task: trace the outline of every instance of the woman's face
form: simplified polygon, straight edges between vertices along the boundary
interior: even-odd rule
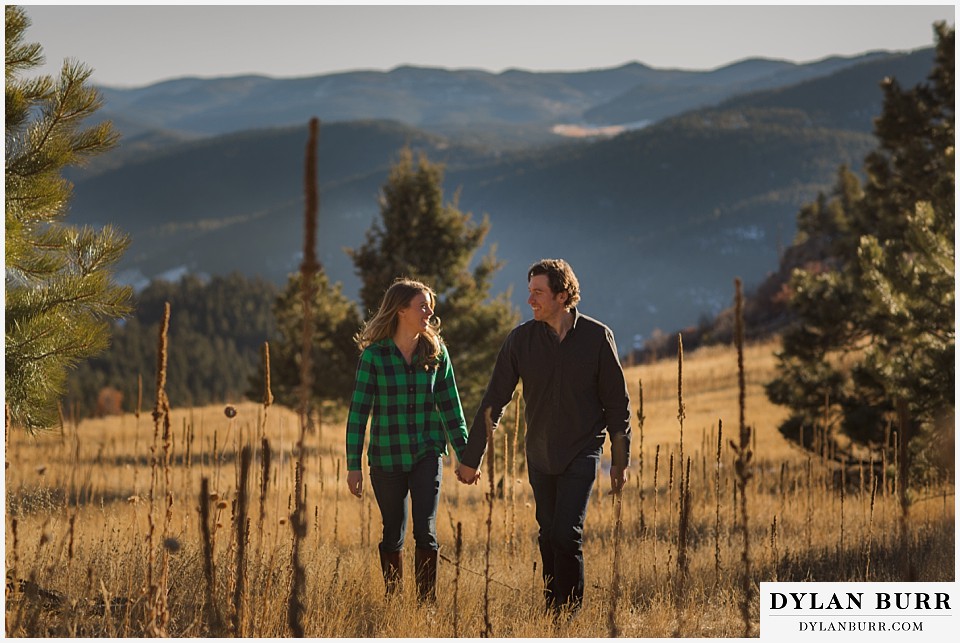
[[[418,334],[426,330],[430,319],[434,312],[431,305],[431,300],[427,294],[421,291],[416,294],[405,308],[401,308],[398,312],[398,331],[413,334]]]

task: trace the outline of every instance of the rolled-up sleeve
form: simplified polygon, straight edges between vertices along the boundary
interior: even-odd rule
[[[366,427],[377,390],[377,377],[376,368],[370,351],[366,350],[361,354],[358,364],[354,389],[348,414],[346,432],[346,449],[347,471],[360,470]]]
[[[449,354],[444,347],[443,356],[438,368],[434,397],[437,410],[438,411],[449,441],[457,456],[458,460],[462,461],[467,442],[467,427],[455,379],[453,367]]]

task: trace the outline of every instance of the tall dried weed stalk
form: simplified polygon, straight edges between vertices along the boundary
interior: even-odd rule
[[[668,525],[672,526],[672,522],[669,517],[670,515],[670,509],[673,505],[673,495],[675,475],[675,454],[671,451],[669,455],[668,468],[667,495],[667,505]],[[667,577],[668,581],[672,576],[672,569],[674,552],[672,539],[667,539],[668,548],[666,566]]]
[[[274,398],[271,386],[271,372],[270,353],[269,342],[263,342],[263,349],[264,375],[264,383],[262,403],[265,409],[272,405]]]
[[[244,445],[241,452],[237,502],[237,513],[235,522],[236,532],[236,575],[233,600],[233,632],[235,636],[242,637],[248,636],[246,616],[247,546],[249,529],[248,510],[249,501],[248,488],[249,473],[252,461],[252,448],[248,445]]]
[[[677,340],[678,341],[677,358],[678,377],[677,382],[678,408],[677,418],[679,425],[679,465],[682,471],[684,459],[684,430],[685,408],[683,400],[683,349],[682,334],[678,333]]]
[[[620,629],[616,620],[621,581],[621,553],[622,531],[622,495],[623,487],[611,489],[613,495],[615,515],[614,536],[613,566],[610,592],[609,609],[607,615],[608,632],[610,637],[615,638],[620,636]]]
[[[483,612],[484,624],[483,637],[493,637],[492,622],[490,618],[490,586],[492,530],[495,488],[494,477],[495,468],[494,463],[495,458],[493,437],[494,431],[490,408],[487,407],[484,414],[487,434],[487,458],[489,486],[487,497],[488,513],[486,521],[486,530],[484,585],[484,608]]]
[[[258,543],[257,547],[258,551],[263,551],[263,534],[267,508],[266,504],[270,475],[272,455],[270,443],[267,437],[261,438],[261,471],[259,501],[259,511],[257,527],[258,536],[257,539]]]
[[[638,447],[638,475],[639,497],[639,533],[642,539],[646,531],[644,508],[645,498],[645,492],[643,484],[644,462],[644,426],[646,417],[644,413],[643,380],[639,377],[638,382],[638,408],[637,412],[639,444]]]
[[[841,576],[846,576],[845,545],[845,513],[846,491],[846,467],[841,464],[840,471],[840,487],[839,494],[840,498],[839,521],[839,536],[837,554]]]
[[[867,534],[865,567],[864,580],[868,582],[871,580],[871,560],[873,537],[874,516],[876,496],[879,480],[876,476],[871,476],[871,489],[869,511],[869,518]]]
[[[740,429],[739,434],[739,443],[734,443],[731,439],[731,446],[737,457],[735,464],[740,505],[740,518],[743,540],[741,560],[741,614],[744,626],[744,637],[749,637],[751,632],[751,611],[753,588],[751,575],[750,542],[748,516],[747,485],[752,476],[751,464],[753,453],[750,447],[750,430],[745,421],[745,406],[746,390],[743,352],[744,346],[743,306],[742,284],[739,278],[735,282],[735,338],[738,366],[739,410]]]
[[[689,562],[687,554],[688,548],[690,505],[690,460],[688,456],[685,467],[685,471],[680,480],[679,505],[678,531],[677,578],[677,590],[676,594],[678,598],[684,594],[684,585],[689,569]]]
[[[778,544],[778,525],[777,516],[774,514],[770,532],[770,542],[773,561],[773,576],[772,581],[776,583],[779,579],[779,560],[780,560]]]
[[[264,342],[262,348],[264,372],[262,403],[262,413],[258,415],[258,438],[261,442],[265,439],[265,435],[267,423],[267,417],[269,408],[274,402],[271,385],[271,374],[270,351],[269,342]]]
[[[653,520],[653,531],[652,535],[653,547],[653,574],[655,583],[657,579],[658,550],[657,546],[658,540],[658,517],[659,495],[659,480],[660,458],[660,446],[658,443],[655,448],[655,456],[653,480],[653,493],[654,497]]]
[[[675,608],[677,612],[676,626],[673,636],[679,638],[685,628],[687,593],[687,581],[689,573],[689,560],[687,555],[690,511],[690,458],[688,457],[686,463],[685,470],[680,479],[678,534],[677,574],[674,581],[673,594]]]
[[[509,453],[509,436],[507,431],[503,431],[503,470],[501,483],[502,485],[501,497],[503,501],[502,505],[503,511],[503,524],[504,540],[508,546],[512,545],[510,536],[509,513],[509,490],[508,490],[510,470]]]
[[[214,556],[214,549],[211,525],[211,513],[210,509],[211,495],[208,477],[202,477],[199,499],[200,527],[204,567],[205,590],[204,597],[204,612],[209,636],[221,637],[224,633],[223,621],[218,608],[218,602],[216,596],[216,578]]]
[[[312,304],[315,297],[314,277],[319,267],[315,250],[319,199],[317,185],[317,147],[319,120],[313,117],[309,124],[309,139],[306,147],[304,185],[305,197],[304,251],[300,268],[301,274],[302,320],[300,390],[300,429],[297,447],[298,454],[294,509],[290,523],[293,531],[292,564],[292,579],[288,610],[288,626],[294,636],[303,637],[306,589],[306,572],[300,557],[301,545],[306,536],[306,512],[303,485],[305,453],[305,441],[309,419],[312,394],[312,359],[313,323]]]
[[[516,543],[516,485],[518,470],[517,459],[522,406],[522,391],[518,390],[516,394],[515,408],[515,422],[511,452],[510,479],[510,521],[509,540],[511,547],[511,553],[513,553]]]
[[[721,538],[721,490],[720,483],[722,446],[723,442],[722,425],[722,419],[718,419],[718,426],[714,490],[715,492],[715,521],[714,538],[715,550],[714,554],[715,564],[715,587],[719,587],[721,575],[721,548],[720,544]]]
[[[151,450],[151,483],[149,495],[150,509],[148,516],[148,545],[147,570],[148,620],[146,629],[150,636],[159,637],[165,636],[169,615],[167,607],[168,559],[166,549],[161,556],[161,570],[157,571],[157,518],[155,514],[157,491],[159,460],[158,451],[161,432],[163,437],[165,479],[168,500],[161,537],[165,539],[172,503],[172,491],[169,478],[169,436],[170,424],[169,413],[170,409],[165,388],[167,373],[167,361],[168,351],[167,338],[170,316],[170,303],[165,302],[158,335],[157,366],[155,404],[153,413],[154,427],[154,438]]]
[[[462,523],[458,521],[456,525],[455,556],[455,567],[454,590],[452,608],[452,624],[454,637],[459,637],[459,606],[460,576],[462,560]]]

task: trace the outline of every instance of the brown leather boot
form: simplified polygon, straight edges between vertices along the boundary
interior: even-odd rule
[[[400,590],[403,576],[402,551],[398,552],[387,552],[379,551],[381,568],[384,579],[387,594],[392,594]]]
[[[425,602],[436,603],[436,597],[437,557],[439,553],[435,550],[428,550],[416,548],[415,551],[415,576],[419,603]]]

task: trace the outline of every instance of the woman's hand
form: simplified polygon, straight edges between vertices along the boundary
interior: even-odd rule
[[[363,489],[363,473],[359,470],[354,471],[349,471],[347,475],[347,484],[351,494],[357,497],[361,497]]]
[[[455,470],[457,478],[461,483],[468,484],[477,484],[479,480],[480,476],[479,470],[467,466],[460,463]]]

